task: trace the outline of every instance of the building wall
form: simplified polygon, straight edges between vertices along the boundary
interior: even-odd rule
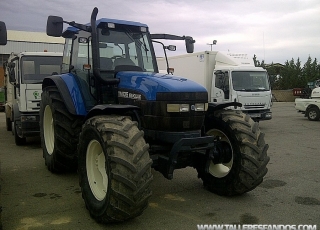
[[[42,52],[45,50],[49,52],[63,52],[63,50],[64,44],[53,43],[35,42],[14,41],[8,41],[6,46],[1,46],[0,49],[0,53],[1,55],[6,54],[10,55],[13,51],[15,53],[24,52]]]

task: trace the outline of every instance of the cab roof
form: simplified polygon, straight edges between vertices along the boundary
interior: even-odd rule
[[[106,18],[103,18],[96,20],[96,26],[98,27],[103,23],[112,23],[120,25],[124,25],[140,27],[144,27],[148,28],[149,27],[145,24],[138,22],[122,20]],[[80,29],[76,28],[72,26],[69,26],[63,33],[63,37],[68,37],[71,35],[78,33]],[[88,26],[90,26],[90,23],[85,24]]]

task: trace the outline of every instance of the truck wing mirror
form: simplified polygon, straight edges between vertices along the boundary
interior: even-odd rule
[[[195,40],[192,39],[194,38],[187,36],[185,37],[185,41],[187,53],[193,53],[194,51],[194,46]]]
[[[14,69],[15,67],[15,63],[11,62],[9,64],[8,62],[8,66],[10,69]]]
[[[7,33],[6,26],[4,22],[0,21],[0,45],[6,45],[7,43]]]
[[[14,68],[11,69],[10,67],[9,72],[9,81],[10,83],[14,83],[16,81],[15,77],[15,73]]]
[[[46,32],[48,36],[58,37],[62,36],[63,26],[63,18],[58,16],[49,16],[47,22]]]

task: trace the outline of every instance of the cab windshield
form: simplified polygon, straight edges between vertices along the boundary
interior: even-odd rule
[[[120,26],[118,24],[116,29],[104,29],[98,28],[99,47],[100,57],[100,70],[102,71],[106,70],[107,71],[113,70],[117,71],[126,70],[142,71],[155,72],[155,64],[154,55],[150,46],[151,41],[147,35],[147,32],[141,32],[140,27],[128,26]]]
[[[233,71],[232,74],[232,79],[233,89],[236,91],[268,91],[270,90],[270,86],[267,72],[261,71]]]
[[[55,74],[58,74],[62,71],[60,70],[62,61],[62,57],[56,56],[25,56],[21,58],[21,63],[22,77],[21,82],[26,84],[29,83],[42,83],[43,79],[48,76]]]

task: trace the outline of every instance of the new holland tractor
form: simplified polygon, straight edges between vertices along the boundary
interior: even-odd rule
[[[153,179],[152,168],[168,179],[172,179],[174,170],[189,167],[195,168],[206,189],[221,195],[233,195],[242,194],[256,188],[262,181],[267,172],[266,166],[269,160],[267,153],[268,146],[258,125],[248,116],[239,111],[227,110],[231,106],[242,106],[235,102],[223,104],[208,103],[208,94],[205,88],[198,84],[182,77],[159,73],[152,41],[162,39],[185,40],[187,52],[193,52],[194,41],[191,37],[162,34],[150,34],[148,26],[142,23],[104,18],[97,20],[98,9],[94,7],[90,23],[85,25],[73,21],[69,22],[58,16],[49,16],[47,23],[47,35],[57,37],[62,36],[66,39],[62,67],[62,74],[46,77],[43,82],[43,90],[40,108],[40,129],[43,154],[47,168],[54,173],[77,169],[83,198],[90,214],[96,221],[104,223],[118,222],[140,216],[148,205],[148,200],[152,193],[150,185]],[[69,27],[63,31],[63,23],[67,23]]]

